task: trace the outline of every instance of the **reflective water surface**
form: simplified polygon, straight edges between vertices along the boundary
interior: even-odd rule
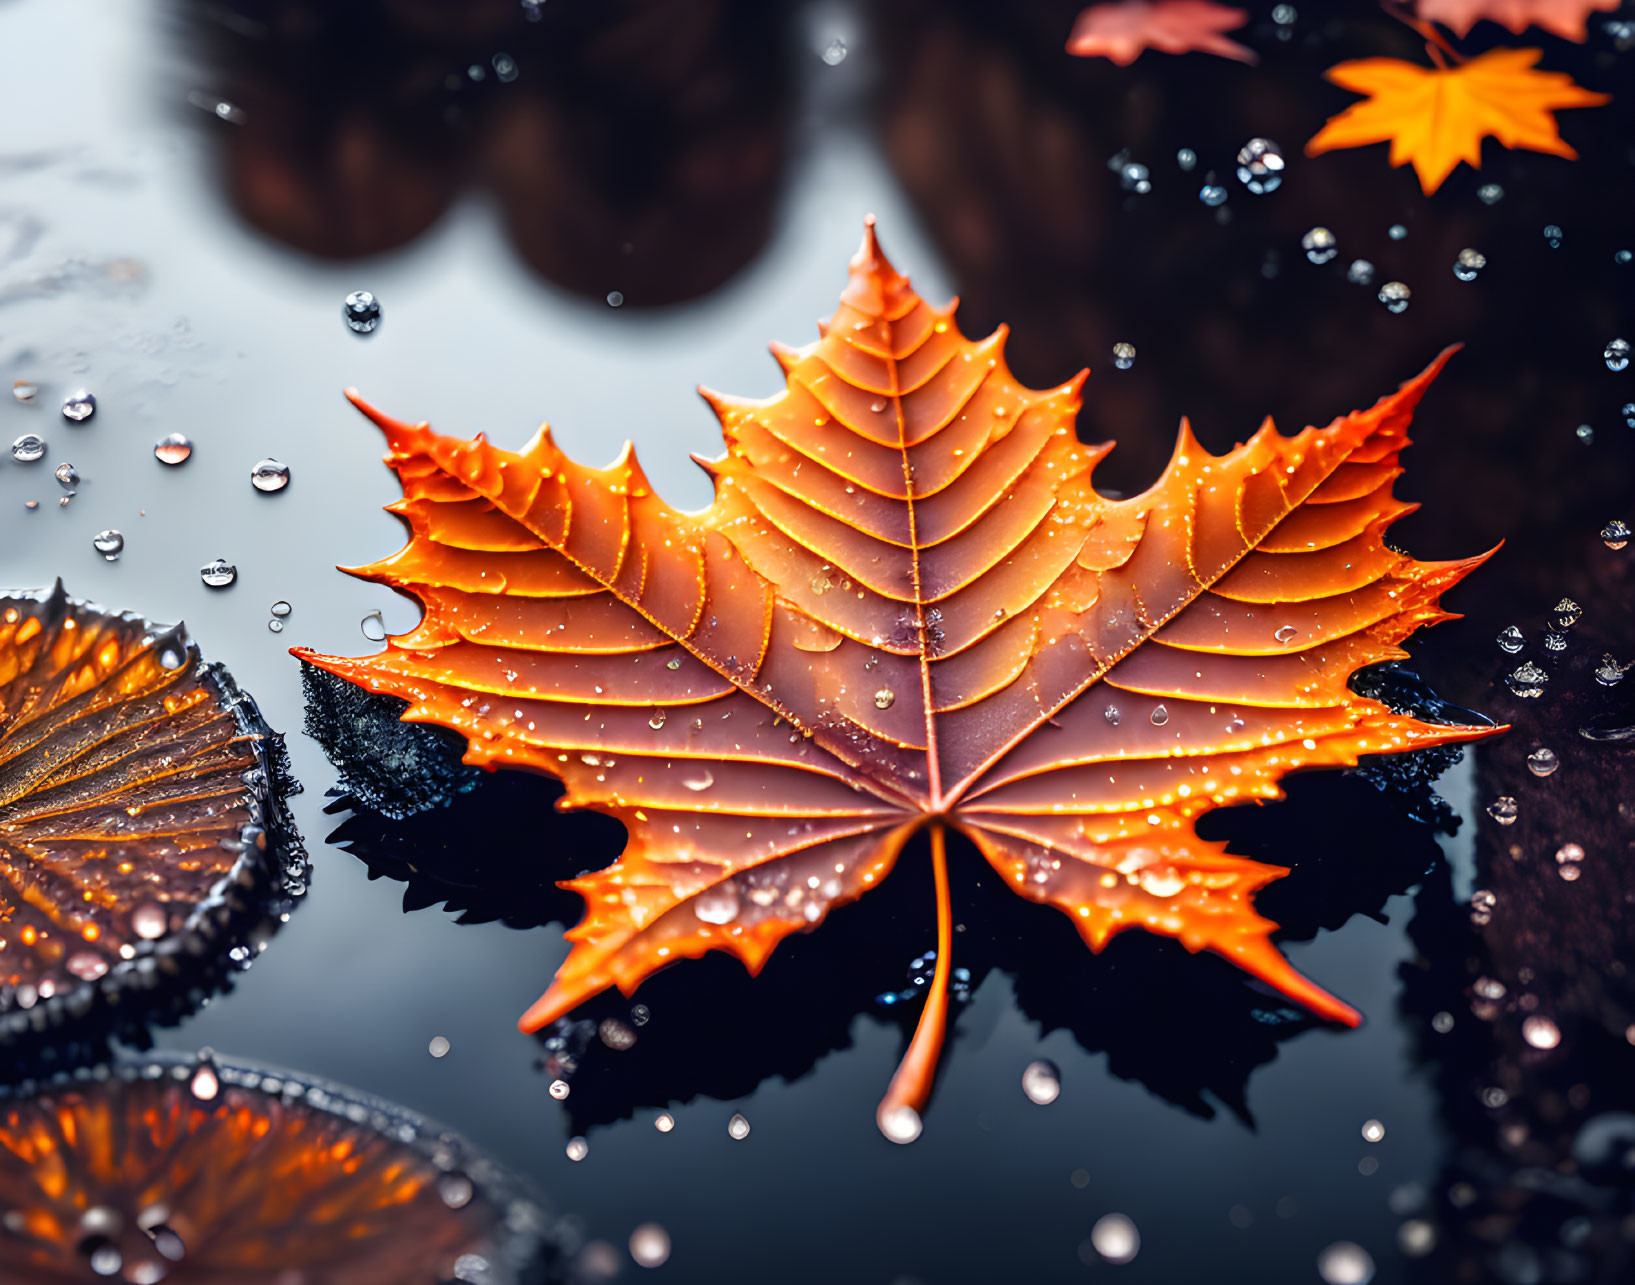
[[[1065,57],[1072,3],[760,4],[753,0],[158,4],[14,0],[0,7],[0,380],[36,385],[31,398],[0,398],[0,439],[44,438],[38,460],[0,451],[0,586],[47,586],[188,628],[288,736],[313,887],[252,969],[158,1044],[298,1068],[440,1118],[578,1216],[598,1263],[638,1278],[668,1237],[657,1279],[916,1282],[1095,1279],[1131,1280],[1318,1280],[1372,1261],[1375,1281],[1620,1281],[1633,1261],[1635,887],[1634,677],[1602,678],[1634,659],[1635,550],[1602,539],[1610,520],[1635,521],[1635,376],[1604,354],[1635,329],[1635,245],[1630,58],[1596,23],[1583,48],[1540,36],[1550,65],[1618,98],[1562,119],[1580,162],[1496,148],[1429,199],[1376,148],[1304,160],[1299,145],[1350,98],[1319,76],[1342,57],[1419,55],[1416,37],[1368,4],[1302,5],[1284,40],[1264,5],[1243,34],[1261,65],[1149,55],[1127,70]],[[1423,558],[1506,547],[1448,600],[1464,616],[1411,643],[1417,668],[1445,698],[1515,725],[1443,779],[1458,829],[1355,776],[1296,781],[1289,802],[1214,818],[1214,834],[1295,872],[1263,897],[1296,966],[1367,1014],[1357,1032],[1319,1026],[1218,963],[1151,940],[1117,940],[1101,958],[955,853],[956,965],[970,970],[922,1137],[897,1148],[875,1129],[872,1109],[913,1025],[916,964],[935,943],[929,870],[911,854],[880,890],[777,953],[759,980],[709,958],[592,1005],[558,1048],[514,1030],[560,960],[577,902],[553,884],[618,852],[618,826],[550,812],[550,783],[494,777],[430,817],[396,823],[326,798],[338,775],[302,727],[296,644],[356,655],[414,624],[413,604],[336,573],[399,546],[378,436],[339,395],[352,385],[391,413],[516,447],[548,416],[564,450],[600,464],[629,437],[662,495],[687,508],[710,498],[688,452],[715,453],[719,432],[694,385],[764,396],[779,382],[765,343],[807,341],[872,210],[891,256],[930,299],[959,294],[967,334],[1009,323],[1015,373],[1039,387],[1091,365],[1081,436],[1120,441],[1096,480],[1132,492],[1157,475],[1183,413],[1212,450],[1248,436],[1268,412],[1287,430],[1371,403],[1452,341],[1467,344],[1421,406],[1399,493],[1426,505],[1392,535]],[[1277,191],[1250,194],[1232,170],[1252,137],[1277,139],[1289,163]],[[1043,1106],[1023,1090],[1026,1069],[1052,1062],[1061,1091]],[[1390,280],[1412,288],[1399,314],[1376,297]],[[154,448],[179,432],[192,451],[173,465]],[[96,411],[76,423],[61,407],[83,389]],[[1150,192],[1120,182],[1129,162],[1148,167]]]

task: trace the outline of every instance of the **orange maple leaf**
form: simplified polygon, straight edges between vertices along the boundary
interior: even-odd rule
[[[1390,141],[1392,166],[1413,163],[1425,194],[1433,194],[1461,160],[1479,169],[1481,142],[1490,135],[1509,148],[1523,148],[1574,159],[1578,154],[1560,138],[1553,110],[1604,104],[1610,97],[1581,88],[1565,74],[1533,70],[1542,52],[1536,49],[1496,49],[1450,67],[1429,67],[1391,58],[1372,58],[1344,62],[1327,70],[1326,77],[1341,87],[1370,97],[1331,118],[1305,146],[1308,155]]]
[[[1081,57],[1105,57],[1120,65],[1129,65],[1148,48],[1172,54],[1200,51],[1248,63],[1258,61],[1253,51],[1221,34],[1242,27],[1248,19],[1244,10],[1206,0],[1127,0],[1090,6],[1079,14],[1066,46],[1069,53]]]
[[[352,573],[402,590],[423,605],[423,623],[373,657],[294,654],[354,683],[407,700],[404,719],[437,723],[465,735],[471,764],[533,768],[564,780],[563,806],[596,808],[625,822],[629,846],[616,864],[567,883],[588,903],[568,960],[520,1025],[534,1031],[612,984],[627,992],[665,963],[724,949],[757,971],[779,939],[816,925],[885,877],[910,837],[928,830],[939,909],[938,958],[919,1026],[880,1109],[881,1130],[900,1141],[915,1135],[943,1035],[952,949],[945,832],[966,836],[1018,894],[1067,913],[1092,949],[1136,926],[1221,955],[1329,1019],[1355,1024],[1357,1013],[1295,972],[1276,950],[1252,896],[1283,873],[1197,837],[1193,819],[1222,805],[1281,797],[1285,773],[1483,736],[1492,728],[1429,725],[1352,694],[1346,680],[1357,668],[1404,655],[1397,645],[1419,626],[1449,618],[1438,597],[1483,559],[1419,563],[1384,544],[1385,528],[1414,507],[1391,497],[1412,410],[1448,355],[1373,407],[1285,438],[1268,422],[1246,443],[1219,457],[1201,448],[1184,421],[1173,458],[1153,488],[1127,501],[1098,495],[1090,474],[1112,445],[1084,446],[1073,432],[1084,375],[1042,392],[1020,386],[1004,363],[1005,331],[971,342],[883,258],[870,221],[838,310],[809,347],[775,349],[787,386],[764,400],[706,394],[726,437],[711,507],[689,515],[660,501],[629,451],[600,471],[569,461],[544,429],[519,453],[439,435],[356,402],[386,433],[412,539],[396,555]]]
[[[1591,12],[1611,12],[1619,7],[1621,0],[1418,0],[1417,12],[1421,18],[1444,25],[1463,38],[1478,21],[1485,19],[1504,25],[1513,33],[1520,34],[1530,26],[1535,25],[1568,40],[1583,42],[1586,38],[1587,19]]]

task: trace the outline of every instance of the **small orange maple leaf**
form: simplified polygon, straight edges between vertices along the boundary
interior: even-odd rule
[[[1257,62],[1255,52],[1221,34],[1244,26],[1248,15],[1242,10],[1208,0],[1127,0],[1090,6],[1079,14],[1067,43],[1067,52],[1079,57],[1105,57],[1120,65],[1129,65],[1148,48],[1172,54],[1200,51],[1248,63]]]
[[[1419,626],[1450,618],[1438,597],[1483,559],[1419,563],[1384,544],[1385,528],[1414,507],[1391,496],[1412,410],[1448,355],[1373,407],[1285,438],[1268,422],[1242,446],[1211,456],[1183,422],[1173,459],[1151,490],[1125,501],[1100,496],[1090,474],[1112,446],[1084,446],[1073,431],[1083,376],[1042,392],[1020,386],[1004,363],[1005,330],[973,342],[917,295],[879,251],[871,219],[837,312],[807,348],[775,348],[787,385],[769,399],[737,400],[706,392],[726,438],[710,508],[682,514],[659,500],[628,449],[605,470],[571,462],[543,429],[519,454],[436,434],[357,403],[386,433],[411,539],[396,555],[352,573],[400,589],[422,604],[423,622],[373,657],[294,654],[363,687],[407,700],[406,720],[438,723],[468,738],[467,763],[530,768],[564,780],[563,806],[597,808],[626,824],[629,844],[617,863],[569,882],[588,905],[556,980],[520,1023],[534,1031],[610,985],[627,993],[664,964],[722,949],[757,971],[781,938],[815,926],[886,877],[910,837],[928,831],[938,904],[938,953],[919,1025],[877,1116],[883,1132],[901,1142],[916,1135],[944,1032],[953,944],[945,833],[963,834],[1019,895],[1065,912],[1094,951],[1123,929],[1142,928],[1217,953],[1327,1018],[1355,1025],[1359,1015],[1293,970],[1274,947],[1253,895],[1284,873],[1197,837],[1194,818],[1223,805],[1278,798],[1287,772],[1482,737],[1496,729],[1425,724],[1348,690],[1357,668],[1405,655],[1397,645]]]
[[[1461,160],[1479,170],[1481,142],[1490,135],[1509,148],[1523,148],[1574,159],[1578,154],[1561,138],[1552,112],[1564,108],[1594,106],[1610,101],[1609,96],[1583,89],[1563,73],[1533,70],[1542,53],[1536,49],[1495,49],[1453,66],[1429,67],[1386,57],[1346,61],[1327,70],[1325,77],[1344,88],[1370,97],[1331,118],[1305,146],[1307,156],[1388,141],[1392,166],[1413,163],[1425,195],[1433,194]]]
[[[1517,35],[1534,25],[1566,39],[1582,43],[1586,38],[1587,19],[1591,12],[1611,12],[1619,7],[1621,0],[1418,0],[1417,11],[1420,18],[1445,25],[1461,38],[1479,21],[1486,19],[1503,25]]]

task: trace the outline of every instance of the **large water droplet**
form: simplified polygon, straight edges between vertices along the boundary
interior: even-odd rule
[[[274,459],[266,458],[257,462],[251,472],[252,485],[258,490],[268,494],[280,491],[286,487],[290,480],[290,471],[288,466]]]
[[[1500,185],[1495,183],[1481,185],[1477,192],[1478,199],[1487,205],[1493,205],[1503,198],[1504,190]]]
[[[1468,282],[1475,279],[1486,263],[1485,256],[1471,248],[1464,248],[1457,254],[1453,269],[1454,274],[1459,280]]]
[[[93,547],[108,561],[116,561],[124,547],[124,537],[119,531],[111,529],[99,532],[93,539]]]
[[[171,466],[179,465],[189,460],[192,450],[192,443],[186,435],[178,432],[167,435],[154,445],[154,455],[161,463]]]
[[[1528,1017],[1522,1022],[1522,1034],[1527,1043],[1534,1048],[1547,1051],[1555,1048],[1560,1044],[1561,1033],[1557,1025],[1550,1018],[1535,1014]]]
[[[1615,372],[1621,372],[1630,365],[1630,344],[1622,338],[1616,338],[1608,342],[1604,350],[1603,356],[1608,369]]]
[[[1176,160],[1178,166],[1181,170],[1189,172],[1195,168],[1198,159],[1195,150],[1188,148],[1178,149]]]
[[[1621,682],[1628,669],[1635,666],[1635,660],[1629,666],[1621,665],[1612,654],[1606,653],[1594,672],[1595,680],[1601,685],[1609,687],[1614,686]]]
[[[1022,1074],[1021,1083],[1024,1094],[1035,1104],[1047,1105],[1055,1101],[1060,1092],[1060,1075],[1055,1063],[1041,1059],[1028,1063]]]
[[[1115,368],[1125,370],[1132,368],[1137,355],[1135,346],[1127,342],[1117,342],[1112,348]]]
[[[1151,185],[1148,167],[1143,164],[1132,162],[1122,166],[1120,173],[1121,186],[1125,189],[1140,194],[1145,194],[1151,191]]]
[[[1389,281],[1382,286],[1378,294],[1379,301],[1392,313],[1399,314],[1405,311],[1409,305],[1412,290],[1405,284],[1399,281]]]
[[[81,423],[90,419],[96,412],[96,399],[91,393],[80,391],[69,395],[62,404],[61,412],[64,417],[72,422]]]
[[[1385,1127],[1382,1122],[1376,1119],[1368,1119],[1362,1126],[1360,1132],[1363,1139],[1371,1143],[1377,1143],[1383,1140],[1386,1134]]]
[[[730,1119],[727,1126],[727,1131],[732,1140],[744,1140],[751,1131],[750,1123],[744,1115],[735,1113]]]
[[[1600,533],[1601,538],[1608,548],[1614,550],[1620,550],[1624,548],[1630,539],[1632,532],[1629,524],[1621,519],[1612,519],[1602,529]]]
[[[428,1054],[435,1059],[440,1059],[446,1056],[451,1050],[451,1043],[446,1037],[439,1035],[431,1038],[428,1044]]]
[[[218,558],[200,567],[200,578],[206,586],[216,589],[226,588],[235,582],[237,574],[236,567],[223,559]]]
[[[1318,1273],[1327,1285],[1368,1285],[1375,1273],[1375,1263],[1365,1249],[1352,1242],[1340,1241],[1331,1244],[1322,1251],[1317,1260]]]
[[[1331,230],[1323,226],[1312,227],[1303,237],[1301,243],[1309,261],[1315,264],[1327,263],[1336,257],[1338,252],[1337,239]]]
[[[1498,634],[1496,641],[1501,650],[1511,654],[1521,651],[1525,644],[1525,638],[1517,626],[1509,625]]]
[[[382,309],[374,294],[366,289],[348,293],[343,303],[343,317],[349,329],[358,334],[370,334],[377,328],[382,318]]]
[[[39,390],[36,383],[26,380],[18,380],[13,382],[12,393],[15,400],[20,403],[28,403],[33,401],[37,395]]]
[[[44,456],[47,446],[43,438],[33,433],[26,433],[15,439],[11,447],[11,454],[16,461],[23,463],[36,462]]]
[[[656,1223],[643,1223],[632,1232],[629,1239],[629,1250],[632,1258],[640,1267],[655,1268],[661,1266],[669,1259],[672,1249],[670,1237],[665,1228]]]
[[[874,693],[873,702],[876,707],[883,710],[891,707],[895,700],[895,693],[889,688],[881,688]]]
[[[1488,805],[1487,811],[1497,824],[1507,827],[1514,824],[1518,817],[1519,809],[1516,798],[1509,796],[1500,796]]]
[[[1543,689],[1548,680],[1548,674],[1530,661],[1524,663],[1506,677],[1506,682],[1513,694],[1524,699],[1536,698],[1542,695]]]
[[[824,63],[829,66],[837,66],[845,60],[849,51],[847,46],[843,40],[836,37],[825,46],[820,55]]]
[[[1365,259],[1356,259],[1349,265],[1346,276],[1349,283],[1361,285],[1371,284],[1375,274],[1375,266],[1369,261]]]
[[[1537,777],[1546,777],[1554,773],[1560,767],[1560,761],[1555,752],[1547,747],[1538,747],[1527,756],[1527,765],[1530,771]]]
[[[1248,141],[1237,154],[1237,176],[1250,193],[1259,195],[1269,193],[1281,185],[1285,159],[1278,145],[1270,139],[1258,137]]]
[[[575,1136],[568,1141],[565,1148],[565,1155],[569,1160],[577,1163],[584,1160],[588,1155],[589,1149],[587,1140],[581,1136]]]
[[[199,1054],[198,1063],[189,1082],[189,1090],[195,1099],[202,1102],[214,1101],[220,1090],[220,1081],[213,1062],[213,1058],[209,1050],[204,1050]]]
[[[1214,207],[1222,206],[1228,200],[1228,191],[1224,186],[1213,183],[1207,183],[1199,191],[1199,200],[1207,206]]]
[[[1105,1261],[1115,1264],[1126,1264],[1137,1256],[1140,1246],[1140,1235],[1134,1223],[1126,1214],[1110,1213],[1099,1219],[1091,1229],[1090,1243],[1095,1252]]]

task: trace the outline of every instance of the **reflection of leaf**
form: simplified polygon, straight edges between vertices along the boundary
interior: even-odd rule
[[[1533,24],[1566,39],[1581,42],[1585,40],[1587,18],[1591,12],[1609,12],[1617,9],[1622,0],[1418,0],[1417,9],[1420,18],[1447,26],[1458,36],[1464,37],[1479,20],[1486,19],[1503,25],[1518,35]]]
[[[1281,873],[1198,838],[1192,819],[1223,804],[1276,797],[1288,771],[1472,738],[1491,729],[1432,726],[1350,693],[1345,680],[1358,667],[1403,656],[1397,644],[1420,625],[1446,618],[1437,598],[1478,562],[1419,563],[1384,546],[1383,530],[1410,508],[1390,496],[1412,411],[1442,362],[1369,409],[1284,439],[1268,423],[1245,446],[1211,457],[1185,426],[1165,475],[1145,494],[1115,503],[1095,493],[1089,474],[1110,447],[1083,447],[1072,432],[1080,379],[1040,393],[1017,385],[1003,362],[1004,333],[970,342],[881,256],[870,226],[838,311],[812,346],[778,350],[788,387],[762,402],[709,395],[727,435],[711,508],[685,515],[659,501],[628,451],[604,471],[568,461],[544,430],[520,455],[437,435],[365,408],[387,434],[412,538],[401,552],[357,573],[410,592],[425,608],[421,626],[360,661],[296,653],[354,683],[410,701],[405,719],[440,723],[468,737],[468,762],[535,768],[564,779],[564,804],[612,813],[631,833],[621,861],[572,883],[589,907],[556,982],[522,1021],[535,1030],[611,984],[627,992],[666,962],[725,949],[757,971],[780,938],[815,925],[882,879],[911,835],[929,830],[941,919],[939,960],[922,1023],[881,1113],[889,1133],[912,1134],[940,1044],[949,960],[944,828],[964,834],[1018,894],[1065,911],[1093,950],[1133,926],[1218,952],[1326,1017],[1354,1023],[1356,1013],[1298,975],[1275,950],[1252,896]]]
[[[0,599],[0,1044],[93,1016],[115,1016],[126,1026],[136,1005],[125,990],[154,991],[166,977],[197,987],[201,971],[220,964],[234,943],[226,937],[276,878],[294,893],[300,862],[281,802],[292,786],[284,774],[281,744],[223,669],[205,664],[181,628],[162,629],[67,598],[60,585],[50,594]]]
[[[1121,66],[1133,63],[1146,48],[1176,55],[1196,50],[1248,63],[1257,61],[1253,51],[1221,34],[1242,27],[1248,19],[1245,11],[1208,0],[1123,0],[1119,3],[1096,4],[1085,9],[1078,16],[1066,47],[1070,54],[1083,57],[1105,57]]]
[[[1305,146],[1308,155],[1390,141],[1392,166],[1413,163],[1425,194],[1433,194],[1461,160],[1478,169],[1482,141],[1491,135],[1506,147],[1529,149],[1575,160],[1577,153],[1561,139],[1552,113],[1563,108],[1594,106],[1610,101],[1608,96],[1582,89],[1563,73],[1532,70],[1542,54],[1538,49],[1495,49],[1452,67],[1428,67],[1391,58],[1369,58],[1337,64],[1325,73],[1330,81],[1369,98],[1334,116]]]
[[[0,1097],[0,1257],[11,1285],[30,1285],[113,1276],[126,1281],[182,1281],[244,1285],[423,1285],[474,1279],[466,1254],[485,1259],[481,1279],[503,1285],[536,1279],[545,1255],[544,1218],[510,1178],[456,1137],[394,1106],[302,1077],[230,1065],[161,1060],[126,1065],[99,1082],[60,1083],[30,1096]]]

